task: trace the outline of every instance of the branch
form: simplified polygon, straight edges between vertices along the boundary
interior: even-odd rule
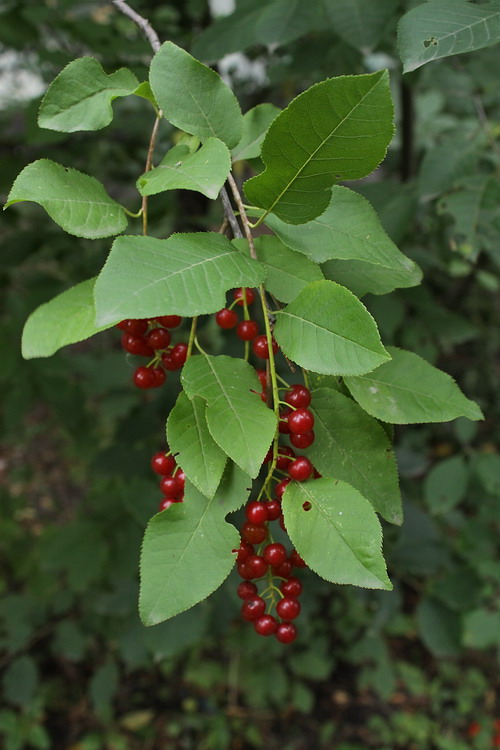
[[[150,44],[155,53],[160,49],[161,45],[159,38],[156,32],[153,28],[148,20],[141,16],[135,11],[123,0],[112,0],[112,3],[117,7],[119,11],[133,21],[140,29]]]
[[[237,220],[232,207],[226,188],[222,187],[220,195],[223,205],[225,215],[228,220],[235,238],[243,238],[243,234]]]

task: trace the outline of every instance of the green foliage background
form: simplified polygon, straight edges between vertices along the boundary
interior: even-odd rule
[[[500,717],[496,660],[500,644],[500,566],[498,550],[500,480],[498,376],[500,111],[496,46],[431,62],[404,76],[396,42],[396,21],[419,2],[376,1],[377,12],[359,0],[240,2],[235,16],[212,23],[206,0],[134,3],[152,22],[162,39],[171,39],[208,63],[238,49],[266,70],[265,80],[234,73],[231,83],[245,109],[264,100],[281,107],[308,86],[329,76],[371,72],[389,66],[397,110],[397,133],[381,170],[355,189],[373,203],[393,241],[425,271],[422,286],[364,299],[388,344],[410,348],[454,376],[466,394],[480,402],[486,421],[395,428],[405,508],[403,528],[385,527],[385,550],[393,592],[356,590],[306,576],[300,640],[286,652],[240,625],[233,577],[206,602],[164,624],[144,629],[137,616],[137,567],[143,528],[157,506],[158,490],[149,470],[149,456],[163,445],[164,417],[176,402],[175,386],[151,398],[132,389],[128,364],[113,329],[46,360],[22,361],[19,332],[34,307],[100,270],[109,244],[67,237],[35,204],[4,213],[0,227],[1,259],[0,381],[2,386],[0,485],[0,658],[2,701],[0,732],[5,749],[66,747],[80,750],[154,748],[210,749],[333,747],[344,750],[364,748],[490,748],[493,719]],[[105,131],[67,135],[37,128],[38,101],[7,101],[0,112],[0,191],[4,201],[15,176],[29,162],[44,156],[102,179],[113,198],[136,210],[139,196],[131,187],[142,173],[153,116],[135,96],[114,101],[115,118]],[[108,73],[125,64],[143,81],[151,53],[137,29],[108,3],[67,0],[12,2],[0,2],[0,52],[17,51],[18,61],[48,82],[75,56],[95,55]],[[152,235],[214,228],[219,218],[204,197],[186,191],[167,193],[149,205]],[[343,271],[350,289],[362,283],[362,272],[352,264]],[[175,134],[166,123],[160,133],[158,154],[174,141]],[[473,718],[483,723],[481,734],[467,740],[466,729]],[[219,332],[208,323],[203,332],[216,349]],[[493,12],[495,2],[478,5]]]

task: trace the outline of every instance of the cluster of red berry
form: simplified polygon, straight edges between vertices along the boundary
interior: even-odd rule
[[[170,453],[159,452],[154,454],[151,460],[151,466],[154,472],[161,477],[160,486],[163,496],[159,504],[159,512],[168,509],[172,504],[182,502],[184,497],[185,475],[183,470],[178,467],[174,458]]]
[[[166,381],[166,371],[180,370],[186,361],[188,345],[183,342],[171,346],[171,335],[170,330],[179,326],[182,321],[182,317],[175,315],[158,316],[153,319],[126,319],[116,325],[123,331],[121,343],[123,349],[132,354],[152,358],[148,365],[137,367],[133,375],[133,382],[138,388],[145,389],[160,387]]]
[[[239,288],[234,290],[233,294],[234,300],[229,308],[224,308],[216,313],[215,318],[217,324],[223,329],[236,329],[236,334],[243,342],[252,341],[252,348],[255,355],[264,359],[269,359],[269,351],[266,334],[259,334],[259,327],[257,321],[250,319],[239,320],[238,316],[234,309],[234,305],[244,306],[246,300],[247,307],[253,303],[255,299],[255,293],[253,289],[249,288]],[[278,344],[273,339],[272,344],[273,352],[277,354],[278,348]]]
[[[293,622],[300,613],[300,603],[298,599],[302,591],[302,582],[292,575],[294,567],[306,567],[305,563],[295,549],[289,555],[284,545],[273,542],[268,523],[277,520],[286,533],[281,505],[281,501],[286,487],[292,480],[301,481],[320,476],[307,456],[297,456],[292,448],[279,445],[276,468],[279,472],[285,472],[289,475],[278,481],[274,489],[274,498],[269,497],[264,501],[250,501],[245,508],[245,521],[241,529],[241,543],[237,553],[237,567],[240,577],[244,579],[238,586],[238,595],[243,601],[241,612],[243,619],[253,622],[255,630],[259,635],[268,636],[274,634],[280,643],[292,643],[297,635],[297,628]],[[295,384],[286,392],[285,401],[292,408],[282,418],[287,429],[280,429],[281,434],[289,434],[291,439],[298,437],[294,445],[299,448],[309,447],[314,440],[314,416],[306,407],[311,403],[311,394],[305,386]],[[273,453],[271,448],[263,462],[272,461]],[[257,583],[262,580],[263,590],[259,596]],[[262,383],[264,373],[258,372]]]

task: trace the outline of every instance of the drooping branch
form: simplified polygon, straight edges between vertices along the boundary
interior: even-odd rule
[[[112,2],[118,9],[123,14],[133,21],[141,30],[149,42],[155,53],[160,49],[161,45],[160,39],[148,20],[140,15],[123,0],[112,0]]]

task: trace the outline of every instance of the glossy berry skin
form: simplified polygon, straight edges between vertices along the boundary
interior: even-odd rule
[[[275,618],[271,615],[263,615],[254,621],[254,627],[257,634],[264,636],[269,636],[273,634],[277,631],[278,627],[278,623]]]
[[[244,562],[249,555],[254,554],[254,550],[253,545],[243,540],[242,540],[239,547],[237,551],[237,563]]]
[[[166,328],[175,328],[180,325],[182,321],[182,317],[177,315],[168,315],[164,316],[160,316],[155,319]]]
[[[236,329],[236,333],[239,338],[244,341],[249,341],[253,339],[257,336],[258,332],[258,325],[255,321],[251,320],[245,320],[240,322],[239,322]]]
[[[249,288],[241,289],[243,288],[239,288],[233,291],[233,295],[235,300],[238,305],[243,306],[244,302],[243,296],[247,297],[246,298],[247,305],[253,304],[255,297],[255,293],[253,289]]]
[[[253,578],[253,576],[251,572],[246,566],[246,562],[239,562],[241,563],[237,563],[237,571],[239,576],[245,580],[251,581]]]
[[[284,644],[288,644],[293,642],[297,636],[297,630],[296,626],[292,623],[288,622],[284,622],[277,626],[276,637],[279,642]]]
[[[285,562],[287,555],[286,548],[280,543],[273,543],[268,545],[267,545],[263,552],[263,558],[268,565],[274,566],[278,566]]]
[[[291,433],[302,433],[311,431],[314,425],[314,415],[308,410],[303,408],[299,408],[289,415],[288,422],[289,429]]]
[[[151,368],[153,374],[154,380],[153,387],[161,387],[164,383],[166,379],[166,374],[162,367],[158,367]]]
[[[286,446],[280,446],[276,465],[279,470],[286,471],[292,459],[296,457],[295,452],[290,448]]]
[[[285,597],[279,601],[276,607],[276,611],[278,615],[282,620],[287,621],[291,621],[295,619],[300,614],[301,606],[299,601],[295,598],[289,598]]]
[[[147,389],[155,387],[155,375],[151,367],[140,366],[134,371],[133,378],[133,382],[135,386],[141,389]]]
[[[146,334],[145,339],[148,345],[155,350],[166,349],[170,345],[171,337],[170,333],[166,328],[162,328],[158,327],[151,330]]]
[[[241,535],[243,539],[251,544],[259,544],[264,541],[267,536],[267,530],[265,526],[252,524],[246,521],[243,525],[241,529]]]
[[[303,588],[301,581],[295,577],[290,577],[289,579],[283,582],[280,587],[280,591],[284,594],[286,598],[291,599],[299,597],[302,592]]]
[[[185,364],[187,357],[188,345],[185,343],[178,343],[172,348],[171,353],[172,358],[177,365],[177,369],[179,369]]]
[[[288,468],[288,472],[291,478],[297,481],[304,481],[310,478],[312,475],[314,468],[312,464],[308,458],[304,456],[301,456],[292,461]]]
[[[123,333],[121,340],[121,345],[124,350],[132,354],[143,356],[151,356],[154,354],[154,350],[148,345],[142,336],[135,336],[129,333]]]
[[[270,356],[266,336],[262,334],[257,336],[253,339],[252,346],[253,351],[255,355],[261,358],[265,359],[269,359]],[[272,351],[276,354],[279,348],[277,342],[272,338]]]
[[[167,496],[171,497],[175,497],[182,491],[182,487],[175,476],[166,476],[161,479],[160,484],[160,488],[163,493]]]
[[[291,481],[289,478],[285,478],[278,483],[275,488],[275,493],[276,497],[280,500],[281,499],[286,488],[290,482]]]
[[[305,562],[296,550],[293,550],[290,556],[290,560],[293,566],[303,568],[307,567],[307,564]]]
[[[165,476],[171,475],[176,466],[176,462],[172,455],[165,455],[165,453],[159,452],[154,454],[151,460],[151,466],[154,472],[160,475]]]
[[[261,597],[257,596],[250,599],[245,600],[242,606],[241,610],[242,618],[248,621],[253,621],[257,619],[263,615],[265,611],[266,606],[264,601]]]
[[[266,503],[267,519],[269,521],[273,521],[278,519],[281,515],[281,503],[277,500],[271,500]]]
[[[224,308],[217,312],[215,316],[215,320],[217,324],[220,328],[228,330],[235,327],[238,323],[238,317],[236,313],[232,310]]]
[[[245,510],[245,514],[247,519],[251,524],[260,525],[266,522],[268,518],[266,503],[262,502],[252,501],[247,504]]]
[[[272,568],[272,572],[275,576],[287,579],[291,576],[293,566],[290,560],[285,560],[280,566],[276,566]]]
[[[303,433],[290,433],[290,441],[294,447],[303,450],[311,446],[315,439],[315,435],[314,430],[310,430]]]
[[[266,370],[257,369],[256,372],[257,375],[261,384],[262,388],[265,389],[267,384],[266,374]]]
[[[159,511],[165,510],[169,508],[172,504],[183,502],[182,498],[176,497],[163,497],[159,505]]]
[[[132,335],[137,336],[142,336],[146,332],[148,328],[148,324],[147,320],[143,319],[128,319],[121,322],[118,326],[124,331]]]
[[[237,594],[240,599],[244,600],[248,599],[253,598],[257,595],[258,590],[256,585],[248,581],[244,581],[239,584],[237,588]]]
[[[265,575],[269,566],[262,556],[258,555],[249,555],[245,562],[246,569],[251,572],[253,578],[259,578]]]
[[[298,384],[292,386],[285,396],[284,400],[292,406],[296,408],[305,408],[309,406],[311,402],[311,395],[309,390],[303,385]]]

